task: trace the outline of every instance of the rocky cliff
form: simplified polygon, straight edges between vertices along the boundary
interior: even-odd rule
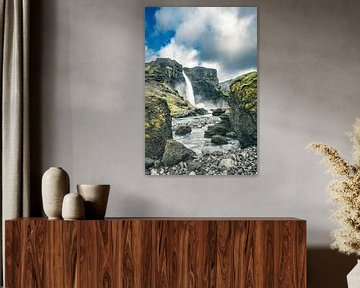
[[[202,67],[198,66],[193,68],[184,68],[184,71],[190,80],[192,84],[196,102],[212,101],[216,102],[221,99],[223,99],[224,95],[220,89],[219,82],[217,75],[217,70],[215,69]]]
[[[196,114],[195,109],[186,99],[186,86],[184,77],[182,73],[183,69],[182,65],[176,61],[168,58],[157,58],[156,60],[145,64],[145,97],[150,96],[154,96],[166,100],[172,117],[182,117],[187,115]]]
[[[216,102],[224,97],[224,95],[220,88],[216,69],[202,67],[186,68],[176,61],[168,58],[157,58],[157,59],[148,63],[145,63],[145,83],[162,83],[177,91],[183,98],[186,98],[185,91],[185,80],[182,71],[184,70],[192,85],[195,97],[196,103],[207,101],[211,101]]]
[[[155,82],[167,84],[173,88],[177,88],[175,86],[181,82],[184,84],[185,80],[182,74],[183,66],[176,61],[168,58],[157,58],[156,60],[145,64],[145,82]]]
[[[233,130],[234,130],[242,148],[244,148],[257,145],[257,72],[255,71],[240,76],[236,78],[231,82],[228,100],[230,107],[230,119]]]

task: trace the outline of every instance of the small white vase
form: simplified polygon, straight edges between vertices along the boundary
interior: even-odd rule
[[[360,286],[360,260],[358,260],[356,265],[350,272],[347,276],[347,278],[348,288],[359,288]]]
[[[42,194],[43,206],[45,214],[47,215],[49,219],[61,219],[62,205],[64,196],[69,193],[69,184],[70,182],[69,177],[66,171],[59,167],[50,167],[44,174],[42,178]]]
[[[70,193],[64,196],[62,208],[62,216],[64,220],[79,220],[83,219],[85,215],[84,208],[84,201],[81,195],[76,192],[74,193]]]

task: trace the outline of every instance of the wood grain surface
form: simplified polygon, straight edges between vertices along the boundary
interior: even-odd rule
[[[306,221],[294,219],[245,219],[241,218],[213,219],[194,219],[158,218],[94,220],[72,221],[50,220],[39,218],[25,218],[5,221],[6,236],[6,287],[83,287],[87,288],[112,287],[162,287],[177,288],[192,287],[247,288],[268,287],[301,288],[306,287]]]

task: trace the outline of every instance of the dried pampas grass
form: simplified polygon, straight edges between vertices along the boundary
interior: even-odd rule
[[[327,145],[319,143],[312,143],[307,147],[324,156],[324,161],[330,169],[330,171],[336,178],[331,181],[329,185],[332,200],[338,204],[338,209],[331,217],[343,226],[332,233],[334,240],[331,247],[347,254],[355,254],[360,255],[360,117],[355,122],[352,133],[348,133],[353,144],[353,155],[355,164],[351,165],[342,158],[335,148]]]

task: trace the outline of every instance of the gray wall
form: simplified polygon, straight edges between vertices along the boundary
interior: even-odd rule
[[[349,131],[355,118],[360,115],[360,36],[360,2],[331,0],[315,1],[282,0],[266,1],[222,1],[222,6],[258,6],[259,22],[259,169],[257,177],[144,177],[144,98],[143,93],[144,71],[144,34],[143,5],[187,5],[216,6],[220,2],[195,0],[183,1],[54,0],[32,2],[32,64],[31,68],[33,189],[39,188],[41,173],[51,166],[62,166],[70,173],[72,190],[80,183],[110,183],[112,187],[107,216],[292,216],[306,219],[308,223],[308,247],[327,246],[330,242],[329,233],[334,226],[328,218],[332,208],[326,187],[330,177],[319,163],[320,158],[305,150],[308,143],[316,140],[335,145],[347,159],[351,159],[351,145],[343,133]]]

